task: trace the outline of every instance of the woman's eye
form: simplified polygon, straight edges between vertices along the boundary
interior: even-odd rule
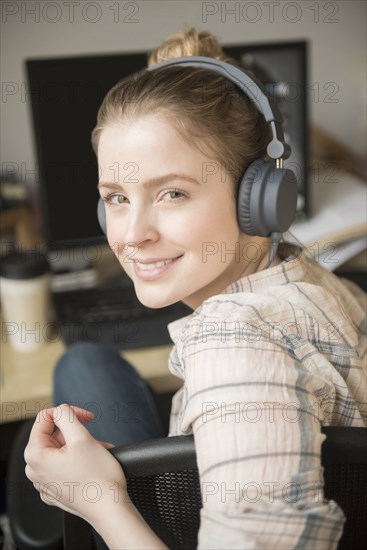
[[[180,199],[184,197],[185,196],[182,192],[178,190],[173,189],[164,193],[162,197],[163,201],[171,201]]]
[[[112,205],[120,205],[127,202],[127,198],[124,195],[120,194],[114,194],[107,197],[107,202]]]

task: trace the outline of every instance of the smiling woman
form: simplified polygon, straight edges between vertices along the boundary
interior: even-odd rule
[[[367,418],[364,292],[321,268],[304,250],[281,240],[295,213],[296,185],[294,175],[281,166],[290,151],[283,137],[280,114],[262,87],[223,56],[214,35],[190,29],[171,37],[150,55],[150,67],[120,82],[105,96],[92,137],[101,173],[99,220],[121,265],[133,282],[138,298],[143,304],[156,309],[182,300],[194,311],[168,327],[174,344],[169,361],[169,370],[184,382],[173,398],[168,436],[194,434],[201,486],[218,488],[204,498],[197,548],[316,548],[324,550],[335,548],[342,532],[344,514],[334,502],[324,500],[321,461],[322,425],[364,426]],[[84,344],[70,348],[57,364],[54,382],[54,402],[78,405],[82,408],[65,405],[50,410],[37,420],[26,451],[26,472],[45,498],[48,481],[74,484],[73,500],[61,495],[57,505],[88,520],[112,548],[164,548],[163,544],[141,518],[127,496],[125,475],[105,448],[112,444],[126,444],[166,435],[147,386],[132,367],[116,353],[101,346]],[[102,490],[98,503],[86,502],[80,489],[93,479]],[[285,486],[295,488],[297,499],[282,490]],[[96,418],[82,411],[97,405]],[[114,414],[129,407],[133,415]],[[237,487],[253,487],[242,496]],[[151,65],[174,59],[176,64]],[[116,486],[123,498],[114,500]]]

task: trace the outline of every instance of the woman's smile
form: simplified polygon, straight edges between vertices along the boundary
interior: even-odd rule
[[[135,259],[133,260],[134,266],[134,270],[137,277],[145,281],[153,281],[158,279],[166,274],[177,262],[183,256],[179,256],[175,258],[154,260],[141,260]]]

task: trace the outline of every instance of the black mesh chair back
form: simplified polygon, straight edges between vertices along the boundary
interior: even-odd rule
[[[200,520],[201,497],[193,436],[180,436],[154,440],[131,446],[115,448],[111,451],[123,467],[126,476],[129,496],[146,521],[171,550],[194,550],[197,546],[197,536]],[[367,430],[363,428],[348,428],[330,427],[322,430],[328,436],[322,447],[322,462],[325,469],[325,497],[336,501],[342,508],[347,518],[342,538],[339,543],[338,550],[357,550],[367,547]],[[66,550],[90,550],[95,549],[106,550],[107,546],[101,538],[85,521],[69,514],[64,514],[64,542]]]
[[[322,463],[324,467],[325,498],[333,500],[341,507],[346,517],[343,533],[338,545],[338,550],[358,550],[367,547],[367,428],[349,428],[330,427],[321,430],[328,436],[322,447]]]

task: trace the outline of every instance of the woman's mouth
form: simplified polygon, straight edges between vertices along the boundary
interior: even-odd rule
[[[161,259],[137,260],[136,258],[134,261],[134,269],[135,273],[140,279],[147,280],[154,280],[160,277],[170,270],[182,256],[175,257],[177,258]]]

